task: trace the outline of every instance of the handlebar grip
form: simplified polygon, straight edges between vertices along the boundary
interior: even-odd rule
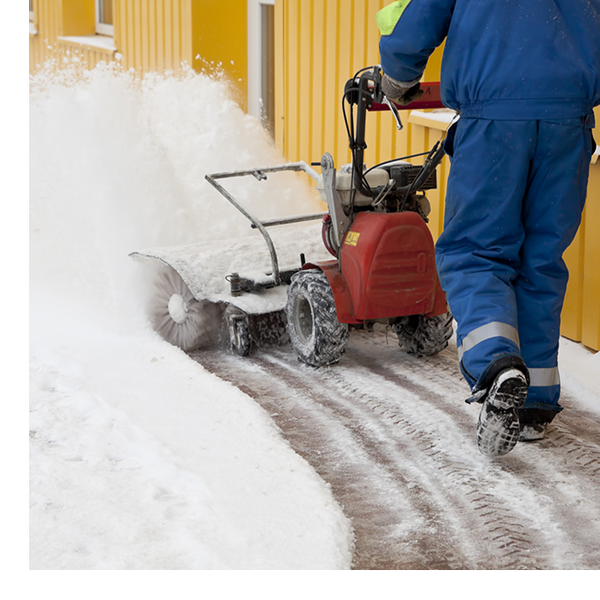
[[[438,108],[446,108],[441,101],[440,88],[440,82],[421,82],[420,87],[424,92],[420,99],[407,105],[396,105],[399,110],[440,109]],[[366,110],[373,111],[387,111],[391,109],[386,104],[374,103]]]

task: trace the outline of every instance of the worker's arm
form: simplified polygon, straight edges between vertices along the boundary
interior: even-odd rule
[[[382,36],[380,42],[381,66],[385,74],[408,89],[418,83],[425,69],[428,59],[433,52],[444,40],[447,34],[456,0],[398,0],[378,12],[376,19]]]

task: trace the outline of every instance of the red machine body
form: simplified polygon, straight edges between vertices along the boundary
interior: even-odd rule
[[[366,321],[420,314],[430,317],[444,313],[447,309],[445,295],[441,288],[436,270],[433,239],[430,232],[422,218],[415,212],[386,213],[362,212],[357,214],[350,229],[345,236],[340,255],[340,261],[335,260],[304,266],[305,269],[317,267],[323,270],[327,277],[333,292],[338,320],[343,323],[358,324]]]

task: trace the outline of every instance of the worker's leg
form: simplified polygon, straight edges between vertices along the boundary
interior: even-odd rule
[[[571,243],[579,226],[586,195],[592,144],[590,132],[579,119],[562,122],[539,122],[536,151],[531,166],[522,214],[525,236],[521,251],[521,266],[518,277],[513,281],[518,315],[521,352],[530,373],[530,386],[524,409],[530,410],[537,409],[545,411],[547,423],[560,410],[559,402],[560,389],[557,362],[561,313],[569,274],[561,255]],[[537,417],[544,419],[543,413]]]
[[[537,122],[460,119],[457,125],[453,142],[446,145],[452,160],[445,205],[445,228],[436,245],[437,265],[442,286],[446,293],[453,314],[458,324],[457,337],[461,370],[472,388],[480,387],[493,364],[510,366],[512,361],[522,364],[518,331],[517,301],[513,284],[521,268],[520,253],[524,238],[524,230],[521,220],[522,201],[526,193],[530,162],[536,152]]]

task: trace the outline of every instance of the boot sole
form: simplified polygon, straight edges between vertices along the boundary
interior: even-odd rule
[[[477,429],[477,441],[480,452],[487,456],[503,456],[512,450],[519,440],[520,434],[520,428],[518,410],[526,400],[528,387],[524,375],[516,369],[510,369],[500,374],[493,384],[489,394],[484,403],[479,418]]]

